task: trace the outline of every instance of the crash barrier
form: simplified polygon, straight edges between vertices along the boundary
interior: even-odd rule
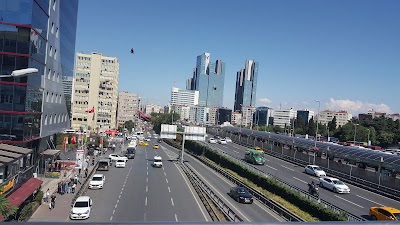
[[[192,177],[194,182],[203,192],[207,194],[214,203],[220,210],[225,216],[227,218],[232,222],[243,222],[243,218],[242,220],[238,215],[234,213],[235,212],[228,207],[215,193],[203,182],[192,169],[184,163],[185,164],[181,164],[181,167],[183,170],[187,175],[188,176]]]
[[[80,188],[76,193],[73,199],[72,200],[71,205],[73,205],[78,197],[79,197],[87,191],[88,185],[90,181],[89,177],[90,178],[96,172],[99,162],[97,161],[92,170],[88,175],[83,183],[82,183]]]
[[[265,172],[243,161],[244,160],[229,155],[224,152],[223,151],[225,157],[226,156],[240,164],[244,166],[251,171],[261,176],[264,176],[269,177],[273,179],[291,189],[297,192],[305,197],[309,199],[317,202],[321,204],[326,208],[328,208],[338,213],[343,213],[345,214],[348,221],[365,221],[365,219],[357,216],[348,212],[347,211],[328,202],[324,200],[311,195],[306,191],[290,184],[282,180],[278,177],[267,172]],[[204,142],[197,142],[200,144],[204,145]]]
[[[374,182],[368,181],[359,177],[352,175],[350,169],[350,173],[348,174],[331,169],[321,165],[321,163],[317,163],[322,159],[316,158],[316,162],[315,164],[319,166],[324,169],[327,173],[335,176],[340,178],[344,181],[353,185],[360,187],[364,189],[384,196],[390,198],[400,201],[400,191],[378,184]],[[287,152],[286,148],[285,151],[277,149],[277,146],[273,146],[268,148],[262,144],[261,146],[265,153],[266,154],[303,167],[310,164],[310,160],[306,160],[302,159],[301,151],[297,151],[298,155],[288,155],[281,152]],[[247,142],[240,142],[235,138],[232,140],[237,144],[247,147],[253,148],[255,144],[251,144]],[[307,155],[309,158],[314,156]]]

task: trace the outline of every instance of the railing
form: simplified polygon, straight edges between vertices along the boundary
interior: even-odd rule
[[[328,202],[324,200],[311,195],[306,191],[290,184],[282,180],[278,177],[267,172],[265,172],[249,164],[242,159],[226,154],[226,152],[220,151],[221,152],[232,159],[245,166],[250,170],[262,176],[266,176],[271,178],[290,188],[291,189],[296,191],[305,197],[310,198],[308,199],[313,200],[336,212],[341,213],[345,213],[347,216],[348,221],[365,221],[365,219],[357,216],[348,212],[347,211]],[[198,142],[202,144],[204,143]]]

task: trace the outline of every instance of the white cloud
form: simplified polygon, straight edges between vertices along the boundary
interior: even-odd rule
[[[358,101],[354,101],[347,99],[343,99],[337,100],[331,97],[329,103],[326,104],[327,108],[327,109],[337,111],[342,110],[346,111],[350,113],[354,116],[358,115],[360,113],[366,113],[371,109],[375,111],[375,112],[379,112],[392,113],[392,111],[389,106],[383,103],[379,104],[370,103],[366,102]]]
[[[257,101],[257,103],[261,104],[259,105],[264,105],[272,103],[272,101],[267,98],[258,98]]]

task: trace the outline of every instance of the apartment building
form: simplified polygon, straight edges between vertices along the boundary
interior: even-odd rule
[[[139,106],[139,98],[137,94],[126,92],[120,92],[118,98],[117,123],[118,127],[123,126],[124,123],[128,121],[133,121],[137,118]]]
[[[337,127],[342,126],[346,124],[350,121],[352,117],[351,113],[350,115],[347,111],[337,111],[339,112],[328,110],[323,110],[325,111],[321,111],[317,116],[314,122],[319,121],[322,125],[326,125],[333,120],[334,117],[336,117],[336,125]]]
[[[198,105],[199,99],[199,91],[193,90],[185,90],[174,87],[173,87],[171,91],[171,100],[170,104],[173,105],[189,106]]]
[[[116,116],[118,96],[118,87],[119,65],[118,58],[105,56],[100,53],[95,52],[90,54],[78,53],[76,55],[75,71],[73,92],[72,113],[72,129],[79,130],[90,130],[98,132],[103,132],[108,129],[113,129],[117,128],[117,121]]]
[[[285,128],[285,126],[292,126],[292,124],[296,118],[297,114],[297,111],[292,108],[290,109],[279,109],[274,111],[273,124],[274,126],[278,126],[282,128]]]
[[[162,113],[164,112],[164,108],[162,106],[154,104],[146,104],[145,107],[144,111],[146,115],[151,115],[151,113]]]
[[[241,124],[246,127],[248,126],[252,127],[253,125],[253,120],[254,114],[256,110],[256,108],[251,106],[245,106],[243,107],[242,108],[242,115]]]
[[[231,119],[231,124],[240,125],[242,117],[242,113],[240,112],[232,112]]]

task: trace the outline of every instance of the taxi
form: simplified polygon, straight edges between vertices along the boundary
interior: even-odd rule
[[[400,221],[400,210],[395,208],[382,206],[377,206],[379,207],[371,207],[369,213],[371,220],[389,220]]]
[[[148,142],[142,141],[140,141],[139,144],[139,146],[149,146]]]
[[[255,145],[254,149],[259,152],[263,154],[264,154],[264,152],[260,147],[256,146]]]
[[[153,147],[153,149],[159,149],[159,145],[158,144],[154,144]]]

